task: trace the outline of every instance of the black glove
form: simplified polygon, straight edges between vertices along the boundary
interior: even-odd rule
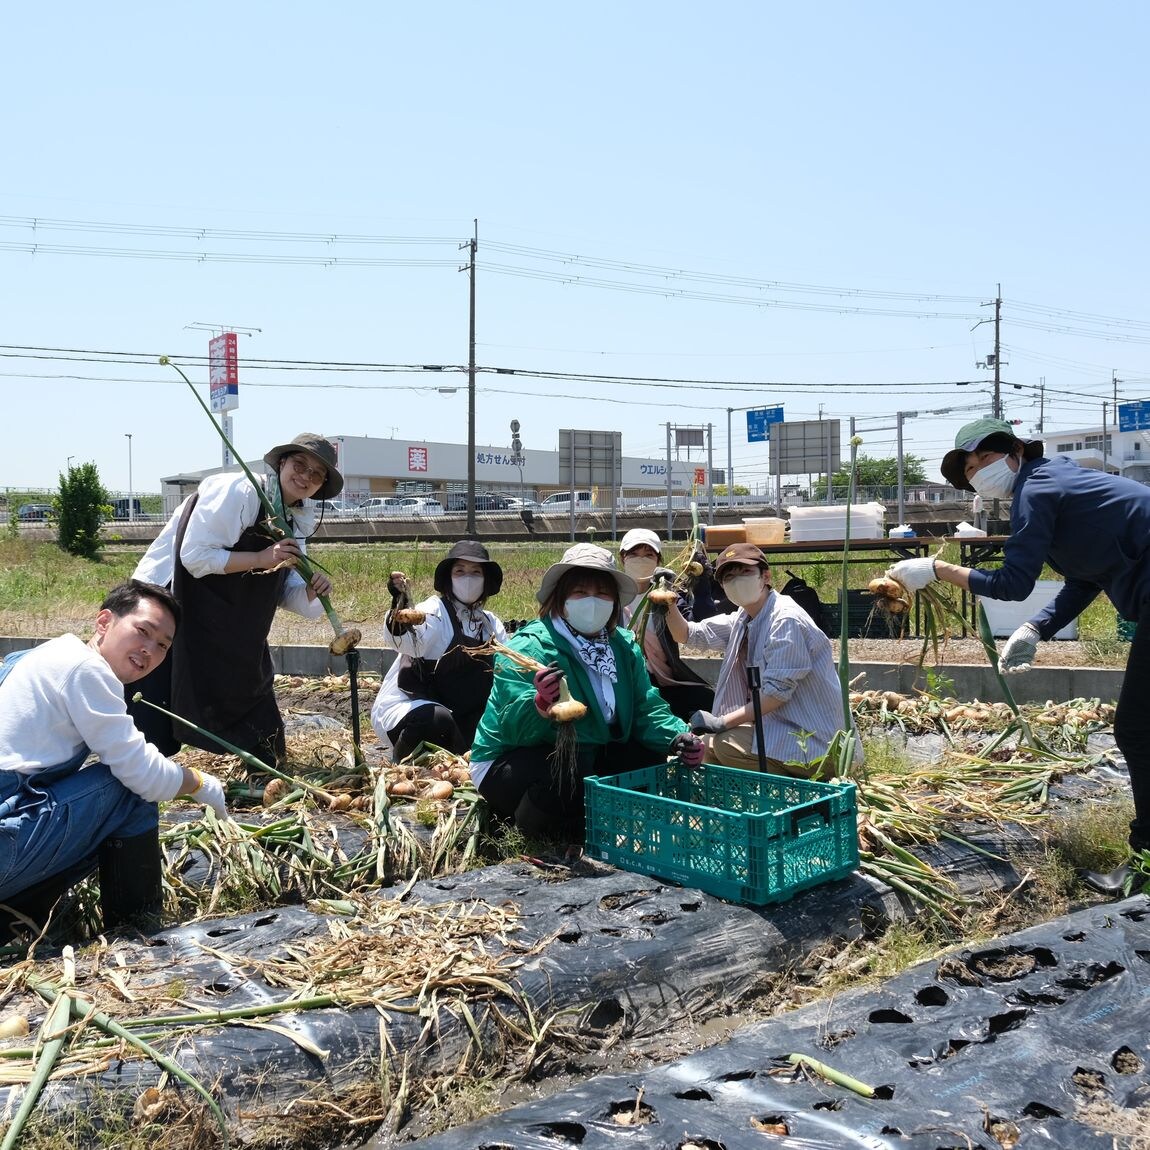
[[[716,734],[721,733],[727,729],[722,719],[709,711],[697,710],[690,717],[688,721],[689,726],[694,734]]]
[[[652,574],[652,584],[664,581],[669,584],[673,584],[676,578],[675,572],[669,568],[661,566],[656,568]]]
[[[688,732],[684,732],[676,736],[670,747],[670,755],[678,756],[685,766],[694,767],[701,765],[705,756],[706,748],[704,742],[696,735]]]

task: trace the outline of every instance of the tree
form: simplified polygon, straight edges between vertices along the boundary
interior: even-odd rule
[[[69,467],[67,473],[59,476],[59,490],[53,501],[59,517],[57,543],[63,550],[83,558],[96,559],[99,553],[99,533],[101,524],[111,513],[111,496],[102,485],[95,464],[90,462],[74,467]]]
[[[860,453],[856,459],[855,476],[856,497],[884,498],[889,490],[898,486],[898,461],[896,457],[875,459]],[[903,460],[904,485],[922,484],[928,482],[924,466],[926,461],[921,457],[904,453]],[[842,492],[844,496],[849,489],[850,480],[849,467],[839,467],[832,477],[832,492]],[[816,497],[826,496],[826,479],[822,476],[815,484]]]

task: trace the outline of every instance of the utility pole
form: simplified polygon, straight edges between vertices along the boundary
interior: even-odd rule
[[[1001,346],[1000,339],[1001,317],[1001,284],[998,283],[995,304],[994,335],[994,418],[1002,420],[1001,387]]]
[[[477,536],[475,500],[476,477],[475,473],[476,437],[475,403],[476,399],[476,264],[477,242],[477,219],[474,220],[474,237],[465,244],[460,245],[460,250],[466,248],[469,252],[469,262],[458,270],[469,273],[469,350],[468,373],[468,453],[467,476],[467,512],[466,535],[473,538]]]
[[[978,361],[976,365],[980,370],[993,366],[994,373],[993,408],[992,414],[995,419],[1002,419],[1001,384],[1001,284],[998,284],[996,297],[994,301],[995,312],[994,317],[994,351],[992,355],[988,355],[986,361]],[[972,326],[971,331],[989,321],[981,318]]]
[[[1040,410],[1038,422],[1035,431],[1041,435],[1044,431],[1044,404],[1045,382],[1045,377],[1040,377]]]

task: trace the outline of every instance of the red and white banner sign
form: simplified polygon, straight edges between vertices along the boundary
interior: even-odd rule
[[[408,451],[408,468],[409,472],[428,472],[429,455],[427,447],[419,446],[409,446]]]
[[[214,412],[223,412],[238,409],[238,358],[237,335],[233,332],[228,332],[212,338],[209,343],[210,408]]]

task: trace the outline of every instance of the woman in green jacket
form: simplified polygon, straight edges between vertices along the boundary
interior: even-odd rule
[[[471,750],[471,775],[495,814],[530,833],[582,831],[584,778],[650,766],[675,754],[692,767],[702,761],[703,744],[668,707],[649,678],[642,652],[631,633],[619,628],[623,603],[633,599],[637,587],[630,577],[616,568],[610,552],[592,544],[577,544],[547,570],[537,595],[540,619],[518,630],[507,645],[542,669],[526,670],[504,654],[496,657],[494,683]],[[584,715],[569,724],[558,724],[548,715],[565,679],[572,698],[587,707]]]

